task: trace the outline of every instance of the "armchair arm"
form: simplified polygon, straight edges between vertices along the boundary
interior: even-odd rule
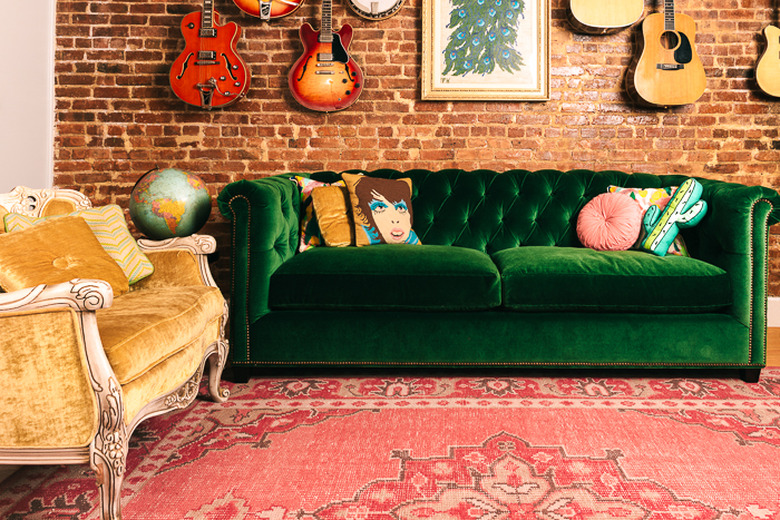
[[[106,396],[118,388],[101,343],[94,311],[111,306],[113,298],[111,286],[103,280],[75,279],[69,282],[32,287],[0,295],[0,349],[4,355],[0,359],[0,379],[7,382],[6,389],[0,396],[0,463],[47,459],[50,453],[35,448],[70,449],[71,460],[86,460],[89,444],[99,427],[99,409],[105,408]],[[31,456],[3,449],[32,449],[40,459],[30,459]]]
[[[211,235],[196,235],[185,237],[178,237],[157,241],[143,238],[138,240],[138,244],[142,251],[148,255],[154,264],[155,272],[149,277],[138,282],[139,287],[203,284],[216,287],[209,267],[207,255],[216,252],[217,242]],[[191,268],[194,261],[196,275]]]
[[[32,310],[56,308],[70,308],[76,311],[93,311],[111,306],[113,302],[113,292],[109,283],[103,280],[83,279],[74,279],[70,281],[58,284],[47,285],[43,284],[30,288],[0,294],[0,314]]]

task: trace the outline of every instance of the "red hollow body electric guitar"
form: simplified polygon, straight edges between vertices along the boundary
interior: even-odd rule
[[[186,42],[185,50],[174,62],[169,73],[170,84],[174,92],[182,101],[208,110],[233,104],[246,94],[251,80],[249,69],[236,52],[236,44],[242,29],[234,22],[219,26],[219,16],[213,7],[213,0],[204,0],[203,12],[192,12],[184,17],[181,24],[181,30]]]
[[[288,75],[288,85],[295,100],[303,106],[312,110],[327,112],[341,110],[350,106],[359,98],[363,85],[363,73],[353,59],[348,55],[347,50],[352,37],[352,27],[346,23],[337,33],[332,31],[331,18],[332,0],[323,0],[322,11],[322,27],[320,32],[315,31],[307,22],[300,29],[300,35],[304,48],[304,53],[294,64]]]

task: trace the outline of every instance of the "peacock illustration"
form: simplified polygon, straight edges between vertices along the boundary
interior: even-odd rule
[[[514,47],[517,37],[517,26],[520,19],[524,17],[524,0],[452,0],[452,7],[448,28],[454,29],[444,52],[445,66],[442,75],[465,76],[470,73],[483,75],[492,73],[497,66],[507,72],[519,71],[524,64],[521,54]]]

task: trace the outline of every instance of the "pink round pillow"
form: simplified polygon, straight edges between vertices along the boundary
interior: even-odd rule
[[[629,249],[638,239],[641,227],[642,210],[639,204],[629,196],[619,193],[604,193],[595,197],[584,206],[580,212],[577,223],[577,235],[584,246],[597,250],[608,251],[619,251]]]

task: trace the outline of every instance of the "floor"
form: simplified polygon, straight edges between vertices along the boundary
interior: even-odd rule
[[[780,327],[774,327],[772,328],[768,328],[767,335],[767,366],[780,366]],[[0,466],[0,482],[1,482],[14,471],[17,467]]]
[[[780,327],[773,327],[767,329],[767,366],[780,366]]]

